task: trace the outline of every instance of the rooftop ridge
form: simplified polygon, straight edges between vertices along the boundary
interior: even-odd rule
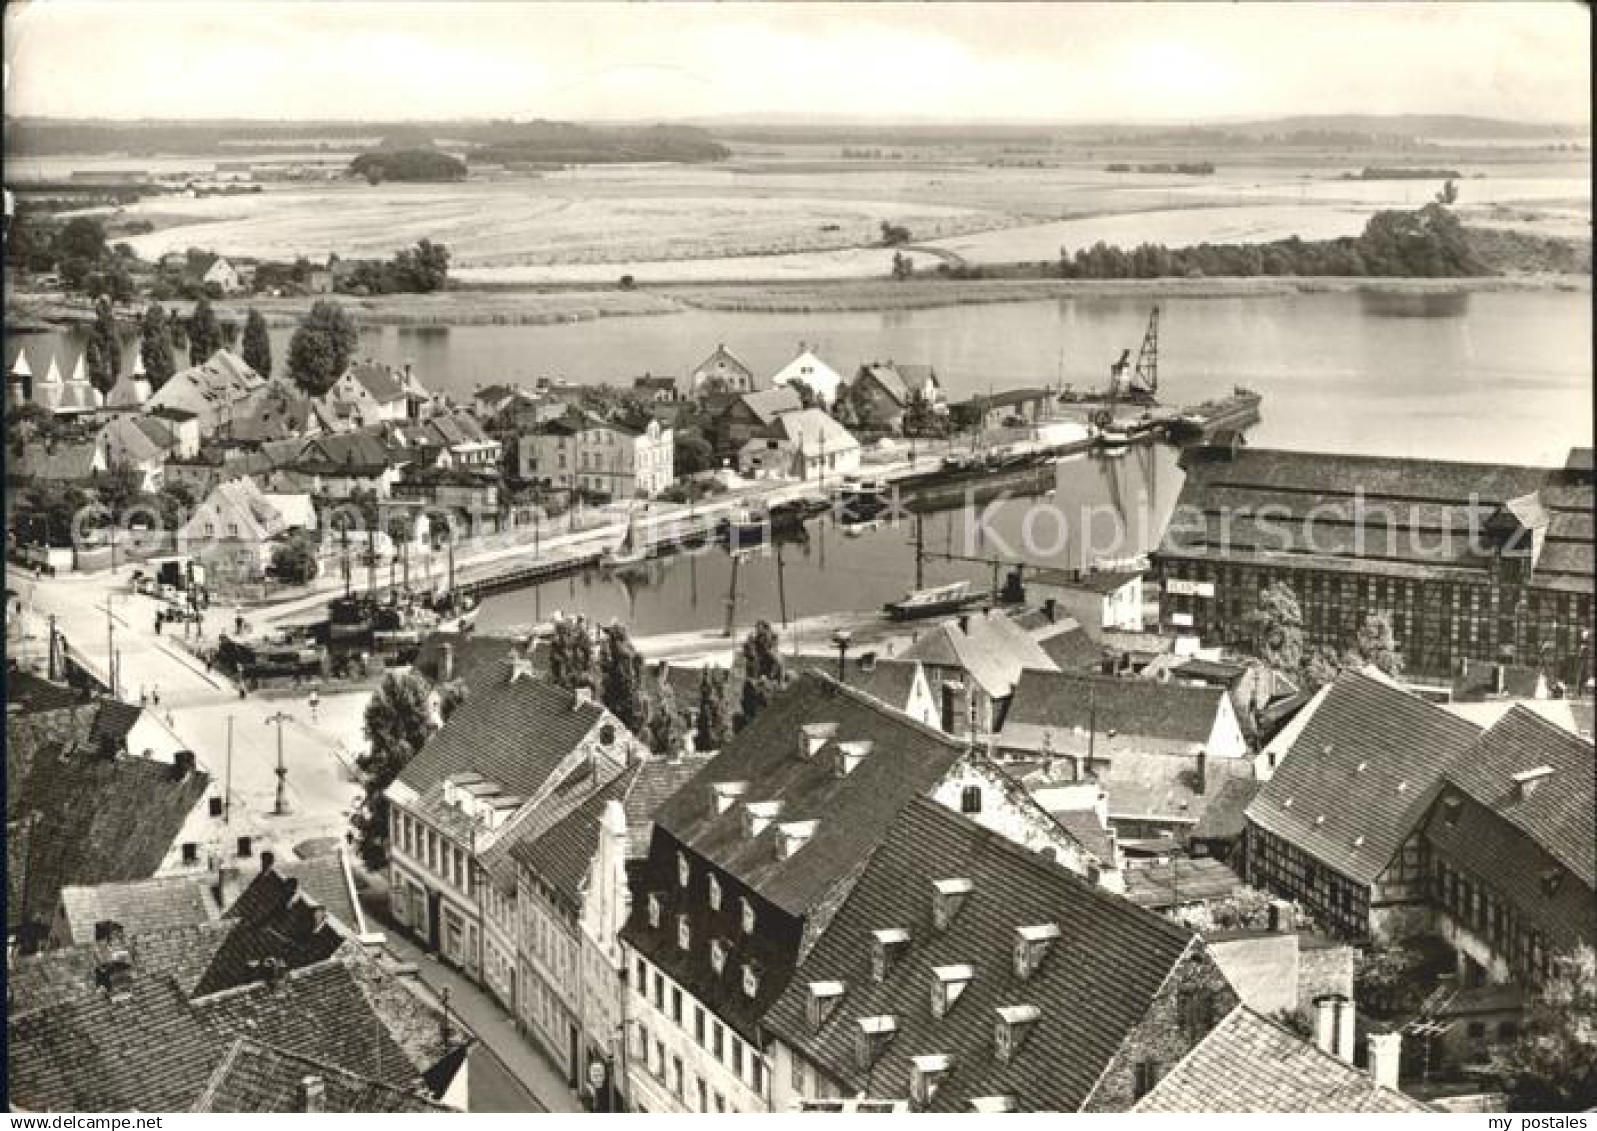
[[[861,690],[853,688],[826,673],[813,669],[804,669],[795,683],[808,678],[818,680],[824,688],[874,712],[891,722],[917,732],[951,750],[964,751],[967,747],[966,743],[932,726],[902,712]]]

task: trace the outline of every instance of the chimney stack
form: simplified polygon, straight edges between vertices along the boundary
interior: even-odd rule
[[[322,1077],[308,1074],[300,1081],[301,1110],[306,1113],[325,1113],[326,1109],[325,1083]]]
[[[1281,900],[1272,900],[1269,907],[1269,932],[1284,934],[1293,933],[1295,929],[1295,920],[1293,906],[1289,901]]]
[[[260,855],[260,862],[261,872],[265,873],[273,871],[275,863],[275,854],[270,851],[263,851]]]
[[[1555,770],[1550,766],[1545,765],[1512,775],[1516,800],[1523,800],[1531,796],[1546,778],[1550,778]]]
[[[1043,602],[1043,611],[1048,623],[1052,624],[1056,623],[1057,615],[1057,598],[1049,597]]]
[[[1195,792],[1201,796],[1206,793],[1207,777],[1207,763],[1208,757],[1206,749],[1200,746],[1196,751],[1195,760]]]
[[[1401,1051],[1403,1038],[1400,1030],[1387,1033],[1371,1033],[1368,1038],[1368,1070],[1377,1085],[1397,1091],[1399,1086]]]
[[[573,710],[578,709],[589,704],[593,701],[592,689],[587,686],[579,686],[573,690]]]
[[[174,755],[174,773],[177,780],[182,781],[195,772],[196,766],[196,756],[191,750],[179,750]]]
[[[454,649],[452,644],[447,642],[442,645],[440,663],[440,681],[447,682],[454,678]]]
[[[1352,1003],[1345,997],[1339,994],[1327,994],[1313,999],[1316,1008],[1315,1041],[1321,1050],[1350,1064],[1353,1062],[1353,1049],[1355,1016]]]
[[[1506,691],[1506,666],[1501,660],[1493,664],[1493,687],[1495,695],[1502,696]]]

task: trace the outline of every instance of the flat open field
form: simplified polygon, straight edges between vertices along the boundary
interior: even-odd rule
[[[1052,260],[1062,245],[1257,241],[1354,235],[1377,209],[1414,207],[1430,199],[1441,185],[1417,180],[1367,181],[1342,179],[1367,164],[1422,164],[1461,171],[1459,211],[1465,219],[1551,235],[1590,234],[1589,163],[1569,160],[1458,160],[1446,153],[1390,158],[1378,154],[1246,155],[1206,176],[1106,172],[1109,161],[1198,160],[1203,154],[1048,153],[1038,158],[942,149],[907,152],[901,160],[842,160],[831,147],[742,148],[734,159],[717,165],[591,166],[537,176],[484,173],[454,185],[282,185],[243,197],[153,198],[118,211],[117,221],[149,220],[157,230],[128,240],[145,258],[190,247],[261,257],[385,256],[424,237],[450,246],[455,280],[468,285],[595,285],[632,273],[640,284],[857,279],[888,274],[892,253],[878,247],[881,221],[903,225],[912,232],[917,269],[933,267],[938,258],[985,263]]]

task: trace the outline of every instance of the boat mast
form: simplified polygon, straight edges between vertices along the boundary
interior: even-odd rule
[[[1151,396],[1157,393],[1157,360],[1159,308],[1156,304],[1151,311],[1150,318],[1140,350],[1134,373],[1134,382]]]

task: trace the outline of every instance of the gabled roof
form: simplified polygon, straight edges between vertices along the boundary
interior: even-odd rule
[[[864,693],[899,711],[907,710],[917,676],[922,670],[919,662],[911,659],[885,659],[877,658],[868,666],[860,660],[846,665],[843,681],[848,686]],[[795,662],[802,668],[835,677],[837,670],[836,657],[816,656],[800,656]]]
[[[995,698],[1009,697],[1026,671],[1057,672],[1056,666],[1034,639],[999,609],[984,613],[972,613],[957,620],[947,621],[923,635],[900,655],[900,659],[914,659],[927,666],[957,667],[975,680],[986,693]]]
[[[1593,745],[1525,708],[1517,706],[1480,736],[1466,755],[1447,768],[1445,780],[1524,834],[1591,888],[1597,888],[1597,866],[1592,855],[1597,836],[1593,813],[1597,810],[1597,759]],[[1539,782],[1527,796],[1515,789],[1514,775],[1545,767],[1552,769],[1552,776]]]
[[[6,702],[9,718],[12,714],[25,715],[76,707],[83,703],[82,696],[69,686],[51,682],[31,672],[13,667],[7,669],[5,677]]]
[[[843,381],[842,376],[811,349],[805,348],[771,378],[771,386],[780,386],[795,380],[805,382],[814,393],[829,399]]]
[[[405,392],[402,382],[388,367],[369,362],[363,362],[351,366],[348,375],[365,389],[380,404],[388,404],[405,398]]]
[[[228,533],[227,537],[255,541],[266,541],[287,530],[288,520],[251,478],[241,477],[217,485],[180,531],[180,541],[209,537],[205,532],[206,523],[214,524],[220,532],[232,526],[237,528],[237,534]]]
[[[1021,672],[1005,719],[1002,738],[1008,738],[1012,728],[1051,728],[1061,740],[1078,728],[1084,730],[1095,722],[1098,734],[1105,737],[1104,752],[1116,746],[1140,744],[1152,748],[1172,748],[1187,752],[1208,742],[1228,692],[1223,688],[1072,673],[1029,670]]]
[[[106,454],[107,465],[114,468],[121,464],[136,466],[159,462],[163,459],[167,445],[159,444],[141,427],[138,419],[125,415],[117,415],[102,428],[99,439]]]
[[[832,417],[820,409],[799,409],[794,411],[786,411],[775,417],[775,423],[785,441],[801,449],[805,456],[823,456],[829,452],[834,454],[859,447],[857,439]]]
[[[347,474],[381,472],[391,464],[390,451],[377,430],[361,429],[349,432],[316,435],[305,441],[293,466],[303,470],[333,474]]]
[[[90,886],[66,886],[60,892],[60,912],[64,915],[73,939],[79,942],[93,940],[96,925],[105,921],[117,922],[129,935],[175,927],[194,926],[216,921],[220,914],[215,894],[207,876],[183,875]]]
[[[363,921],[359,911],[346,858],[341,848],[334,853],[302,860],[273,861],[273,868],[261,870],[231,905],[223,909],[223,918],[255,923],[260,922],[298,897],[322,908],[348,933],[358,932]]]
[[[1238,1112],[1261,1113],[1410,1113],[1431,1110],[1406,1095],[1378,1085],[1368,1074],[1329,1054],[1245,1006],[1238,1006],[1182,1059],[1132,1109],[1136,1112],[1201,1113]]]
[[[639,769],[635,765],[594,793],[540,836],[518,842],[510,852],[516,862],[530,871],[575,909],[581,906],[581,886],[588,872],[596,849],[601,817],[608,801],[621,799],[627,792]]]
[[[861,367],[859,378],[871,378],[894,402],[901,406],[907,405],[912,394],[906,377],[901,368],[890,363],[873,363]]]
[[[761,425],[769,425],[783,414],[797,412],[804,408],[798,391],[786,384],[769,389],[742,394],[738,400]]]
[[[1465,659],[1461,660],[1460,669],[1451,689],[1454,701],[1476,701],[1495,696],[1530,699],[1546,691],[1541,670],[1533,666]],[[1502,689],[1498,690],[1499,673],[1501,673]]]
[[[21,720],[8,720],[7,874],[8,882],[7,928],[15,929],[32,918],[45,923],[53,912],[61,889],[69,884],[90,885],[151,877],[173,846],[188,817],[206,793],[210,778],[198,770],[181,775],[169,764],[128,757],[106,758],[86,730],[36,746],[23,773],[13,776],[11,742]]]
[[[251,411],[244,403],[265,384],[265,379],[228,350],[222,349],[201,365],[178,371],[153,393],[146,403],[146,411],[168,408],[192,412],[200,418],[202,430],[213,431],[223,420]]]
[[[495,678],[477,682],[466,700],[406,766],[397,780],[421,795],[454,774],[477,773],[510,793],[530,798],[541,790],[563,760],[609,715],[594,701],[578,702],[573,693],[536,677],[512,679],[509,661],[498,667]],[[616,723],[622,741],[627,735]]]
[[[213,1113],[285,1113],[305,1110],[304,1081],[314,1078],[321,1086],[320,1111],[336,1114],[426,1114],[453,1110],[425,1096],[350,1073],[341,1068],[241,1036],[228,1047],[190,1111]]]
[[[1039,646],[1061,671],[1067,672],[1071,671],[1084,672],[1097,669],[1104,659],[1105,649],[1080,626],[1076,626],[1039,639]]]
[[[964,745],[824,676],[808,671],[774,697],[751,723],[661,809],[655,820],[676,838],[789,913],[801,916],[878,846],[888,826],[910,799],[931,789],[964,753]],[[787,861],[777,858],[775,823],[753,839],[745,835],[742,804],[718,813],[708,785],[725,781],[749,782],[744,802],[781,801],[780,822],[819,821],[810,843]],[[837,723],[836,737],[811,758],[799,757],[801,726],[819,723]],[[871,741],[874,747],[853,771],[841,777],[834,772],[837,742]]]
[[[1479,728],[1387,682],[1355,671],[1341,675],[1320,700],[1293,722],[1303,724],[1275,772],[1246,810],[1247,820],[1288,841],[1343,875],[1362,883],[1372,882],[1383,872],[1406,837],[1415,829],[1447,770],[1477,741]]]
[[[751,369],[731,352],[724,344],[718,344],[715,350],[702,362],[695,368],[694,372],[711,371],[718,367],[731,369],[740,373],[747,379],[752,380],[753,374]]]
[[[1021,1111],[1070,1111],[1079,1109],[1196,939],[1186,930],[923,798],[906,805],[766,1019],[767,1028],[842,1085],[844,1094],[903,1095],[908,1091],[912,1056],[949,1056],[951,1069],[928,1106],[931,1111],[965,1111],[976,1096],[1009,1095]],[[1059,931],[1034,972],[1022,982],[1012,962],[1019,928],[1052,925]],[[995,1055],[996,1010],[1029,1005],[1039,1012],[1006,1064]],[[897,1030],[869,1071],[860,1070],[854,1055],[862,1017],[893,1016]],[[940,1019],[927,1006],[935,970],[970,966],[970,981]],[[897,928],[908,932],[908,944],[880,984],[870,977],[874,931]],[[950,878],[968,879],[972,885],[943,931],[932,924],[933,881]],[[809,984],[840,981],[844,994],[816,1031],[806,1015]]]
[[[1251,778],[1238,777],[1229,779],[1221,784],[1191,832],[1192,839],[1237,840],[1245,830],[1245,811],[1257,793],[1261,783]]]

